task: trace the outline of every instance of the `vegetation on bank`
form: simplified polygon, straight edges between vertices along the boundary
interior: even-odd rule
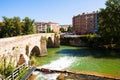
[[[114,49],[115,47],[115,49],[120,48],[120,0],[109,0],[105,3],[106,7],[105,9],[102,8],[99,13],[99,34],[101,37],[100,36],[100,40],[97,41],[95,42],[99,43],[97,42],[99,41],[99,42],[101,44],[97,44],[103,47],[105,46],[106,48],[110,48]]]
[[[17,67],[19,67],[19,66],[15,66],[15,63],[14,63],[13,57],[9,55],[9,58],[6,56],[1,57],[1,61],[0,61],[0,80],[1,78],[5,78],[5,80],[9,80],[11,78],[10,75],[15,76],[17,74],[17,76],[14,78],[17,80],[24,78],[24,76],[28,73],[28,66],[25,65],[25,66],[24,66],[19,70],[19,74],[16,73],[16,71],[18,71],[18,70],[16,70],[17,69]],[[12,75],[14,71],[14,75]],[[16,73],[16,74],[15,74]]]
[[[86,39],[90,47],[98,48],[107,49],[120,49],[120,0],[109,0],[105,3],[106,7],[105,9],[103,8],[100,9],[99,16],[99,25],[98,29],[99,33],[98,33],[99,35],[97,36],[96,34],[90,35],[87,36]]]
[[[67,32],[68,32],[72,33],[73,31],[73,29],[70,25],[66,31],[62,26],[60,29],[60,30],[62,33]]]
[[[4,56],[1,58],[0,65],[0,75],[8,76],[11,72],[12,74],[12,72],[15,68],[14,63],[12,59],[12,57],[10,57],[9,63],[6,56]]]
[[[9,18],[5,16],[3,18],[3,22],[1,26],[0,27],[1,27],[0,30],[1,28],[0,33],[0,37],[2,38],[6,37],[10,37],[22,35],[32,34],[35,33],[34,27],[33,22],[34,24],[34,20],[33,20],[28,17],[26,17],[22,20],[21,21],[20,17]]]

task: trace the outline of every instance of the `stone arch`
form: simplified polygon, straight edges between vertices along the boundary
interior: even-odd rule
[[[29,47],[30,46],[26,45],[26,54],[28,57],[29,53]]]
[[[54,43],[51,37],[48,37],[47,42],[47,47],[49,48],[54,47]]]
[[[34,46],[31,51],[30,54],[32,56],[40,56],[40,50],[38,46]]]
[[[17,64],[18,65],[20,65],[26,62],[26,61],[23,54],[20,54],[19,60]]]

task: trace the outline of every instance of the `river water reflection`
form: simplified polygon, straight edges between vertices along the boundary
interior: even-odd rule
[[[110,51],[100,50],[96,50],[80,47],[61,46],[61,48],[52,48],[48,49],[48,56],[43,58],[39,58],[38,61],[43,65],[40,67],[46,68],[58,70],[68,69],[69,70],[74,70],[94,73],[101,74],[109,75],[114,76],[120,76],[120,52]],[[36,78],[36,80],[39,80],[40,77],[47,76],[42,73],[37,73],[39,74]],[[57,76],[58,74],[51,74],[53,75],[46,75],[48,76],[46,80],[56,80],[54,79],[48,79],[53,77],[50,76],[54,76],[55,78],[55,75]]]

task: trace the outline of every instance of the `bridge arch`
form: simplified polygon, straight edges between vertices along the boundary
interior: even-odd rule
[[[54,43],[51,37],[48,37],[47,42],[47,47],[50,48],[54,46]]]
[[[20,65],[26,62],[26,60],[23,54],[20,54],[19,59],[17,63],[17,65]]]
[[[38,46],[34,46],[30,52],[30,56],[40,56],[40,50]]]

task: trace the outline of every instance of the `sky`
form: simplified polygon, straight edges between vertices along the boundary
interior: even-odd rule
[[[90,13],[94,11],[99,11],[100,8],[105,8],[105,2],[108,0],[0,0],[0,21],[2,21],[2,16],[5,16],[10,18],[15,16],[19,16],[22,19],[26,17],[28,17],[35,20],[36,22],[40,21],[38,22],[47,22],[51,21],[52,22],[56,22],[60,24],[61,25],[73,24],[72,23],[72,17],[85,12],[85,13],[89,12]]]

